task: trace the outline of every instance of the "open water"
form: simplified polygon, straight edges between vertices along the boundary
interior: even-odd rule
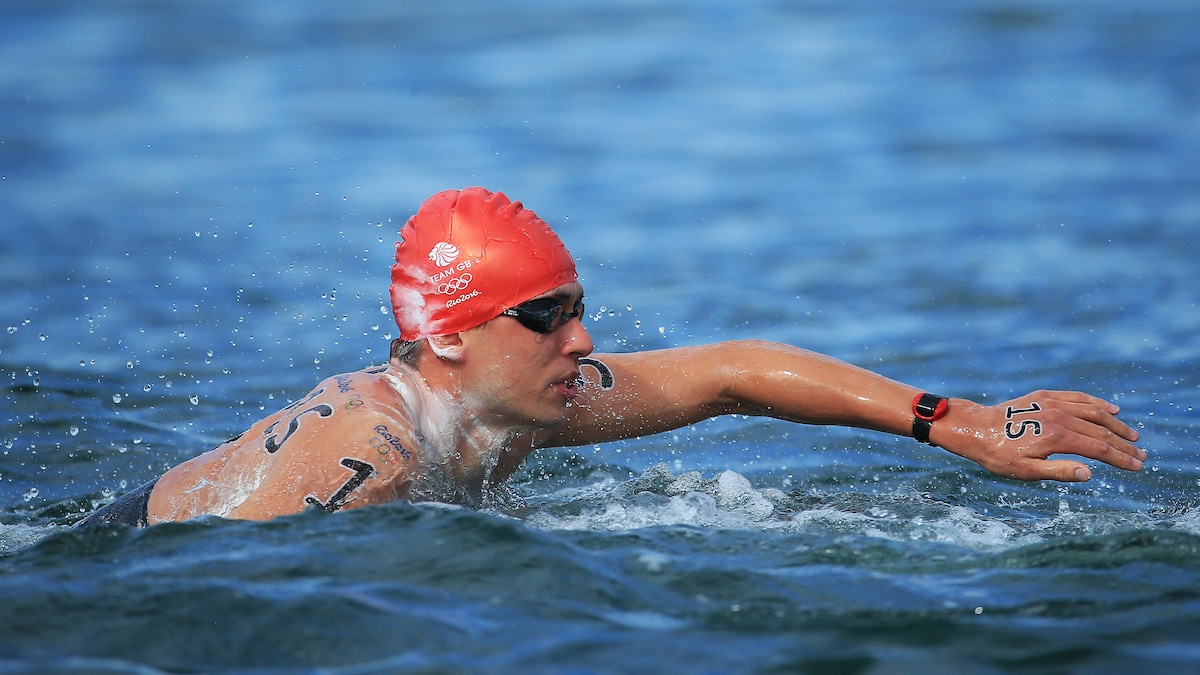
[[[339,2],[300,0],[7,0],[0,19],[0,673],[790,672],[809,673],[1075,673],[1200,672],[1200,465],[1196,405],[1200,383],[1200,6],[1192,0],[919,0],[907,1],[735,0]],[[384,298],[395,232],[426,195],[475,183],[508,192],[554,224],[581,263],[596,342],[610,352],[756,336],[813,348],[940,393],[996,402],[1040,387],[1082,389],[1116,400],[1151,454],[1141,474],[1096,465],[1088,485],[999,481],[960,459],[902,438],[749,419],[719,419],[671,435],[537,456],[512,485],[524,502],[488,511],[402,504],[256,523],[211,519],[148,528],[71,529],[84,514],[304,394],[320,377],[382,361],[394,332]]]

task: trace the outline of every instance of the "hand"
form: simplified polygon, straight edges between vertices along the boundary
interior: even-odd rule
[[[1097,460],[1121,469],[1136,471],[1142,468],[1146,452],[1134,446],[1138,433],[1115,417],[1119,406],[1081,392],[1061,391],[1038,391],[995,406],[983,406],[963,400],[951,401],[951,413],[932,426],[931,441],[945,449],[976,462],[998,476],[1027,480],[1088,481],[1092,475],[1091,469],[1082,462],[1066,459],[1048,460],[1051,455],[1069,454]]]

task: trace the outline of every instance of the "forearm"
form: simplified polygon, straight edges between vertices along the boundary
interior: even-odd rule
[[[912,426],[912,400],[921,390],[833,358],[783,344],[753,341],[722,344],[727,353],[724,358],[727,384],[723,395],[731,413],[769,416],[790,421],[812,424],[850,426],[909,436]]]

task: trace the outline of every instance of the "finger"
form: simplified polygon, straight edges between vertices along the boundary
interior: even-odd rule
[[[1020,468],[1012,471],[1010,477],[1028,481],[1041,480],[1053,480],[1061,482],[1084,482],[1091,479],[1092,473],[1089,468],[1081,463],[1069,460],[1030,460],[1022,464]]]
[[[1116,418],[1100,413],[1089,407],[1068,411],[1061,411],[1064,416],[1053,420],[1079,435],[1087,437],[1098,443],[1085,443],[1085,447],[1091,447],[1097,453],[1106,453],[1110,450],[1137,460],[1140,464],[1135,468],[1141,468],[1140,462],[1146,459],[1146,450],[1134,446],[1133,441],[1138,440],[1138,433]],[[1092,459],[1106,460],[1094,455]]]
[[[1063,440],[1064,451],[1098,460],[1117,467],[1129,470],[1139,470],[1147,456],[1146,452],[1132,444],[1126,437],[1109,428],[1064,411],[1058,411],[1062,414],[1052,416],[1054,420],[1076,437]]]
[[[1098,435],[1092,434],[1096,438],[1104,438],[1103,431],[1105,430],[1125,441],[1132,442],[1137,440],[1140,436],[1138,432],[1111,414],[1092,405],[1083,405],[1075,403],[1066,403],[1055,406],[1060,410],[1067,413],[1072,417],[1090,424],[1095,428]]]
[[[1082,392],[1076,391],[1046,390],[1030,396],[1040,395],[1053,400],[1068,403],[1086,404],[1099,406],[1111,415],[1117,415],[1120,411],[1120,407],[1113,403],[1101,398]]]

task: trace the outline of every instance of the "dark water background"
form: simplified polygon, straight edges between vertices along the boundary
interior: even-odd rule
[[[0,10],[0,372],[0,673],[783,672],[825,673],[1200,672],[1200,511],[1196,405],[1200,376],[1200,6],[1190,0],[828,2],[733,0],[607,2],[7,1]],[[997,401],[1041,387],[1084,389],[1118,401],[1152,456],[1139,475],[1097,466],[1088,485],[1000,481],[945,453],[879,434],[720,418],[672,435],[537,456],[514,484],[526,504],[491,513],[404,504],[258,523],[205,520],[141,530],[67,527],[100,504],[225,439],[329,375],[383,360],[395,329],[384,305],[396,229],[432,191],[477,184],[508,192],[554,224],[579,259],[593,315],[586,324],[605,351],[755,336],[811,347],[943,394]]]

